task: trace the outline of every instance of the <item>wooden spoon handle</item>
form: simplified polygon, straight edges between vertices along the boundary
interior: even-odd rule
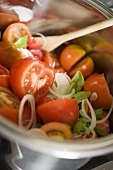
[[[101,22],[95,24],[81,29],[70,33],[65,34],[58,36],[54,36],[46,37],[46,43],[44,47],[42,48],[50,52],[51,51],[52,51],[59,46],[64,43],[68,41],[82,36],[98,31],[111,26],[113,25],[113,18],[110,19],[106,20],[105,20]],[[41,41],[41,37],[39,40],[37,37],[37,40]]]

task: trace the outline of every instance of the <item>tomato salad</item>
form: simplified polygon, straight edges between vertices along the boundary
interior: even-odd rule
[[[100,38],[100,43],[91,44],[90,40],[86,35],[86,40],[90,42],[90,44],[85,46],[83,41],[73,42],[70,42],[60,50],[58,57],[56,51],[50,52],[42,50],[42,45],[38,43],[36,39],[32,35],[27,25],[19,22],[9,25],[4,31],[1,37],[0,48],[0,115],[11,121],[19,126],[23,127],[27,130],[32,130],[38,133],[42,133],[45,137],[49,137],[62,140],[67,139],[76,140],[80,139],[85,140],[93,139],[107,135],[110,133],[109,120],[113,107],[111,94],[105,78],[104,73],[99,74],[95,68],[95,64],[92,58],[86,54],[93,49],[100,51],[102,49],[101,40],[104,46],[111,48],[111,44]],[[100,44],[101,48],[98,48]]]

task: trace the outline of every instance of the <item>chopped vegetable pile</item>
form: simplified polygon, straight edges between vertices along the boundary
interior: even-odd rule
[[[113,46],[103,38],[97,35],[88,35],[69,42],[62,45],[62,47],[52,52],[44,51],[41,44],[33,37],[27,25],[17,22],[9,25],[4,31],[1,36],[0,49],[0,115],[19,126],[23,127],[27,130],[42,134],[43,136],[60,140],[89,140],[105,136],[111,133],[110,124],[110,117],[112,116],[113,104],[113,100],[106,79],[104,72],[99,72],[95,63],[95,55],[101,55],[102,51],[110,54],[108,55],[113,55]]]

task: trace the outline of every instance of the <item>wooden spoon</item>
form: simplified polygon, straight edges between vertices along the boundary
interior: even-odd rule
[[[44,44],[44,46],[41,48],[48,51],[50,51],[48,52],[52,51],[58,47],[62,44],[70,40],[86,35],[100,30],[111,26],[113,25],[113,18],[107,20],[105,20],[101,22],[95,24],[81,29],[76,31],[65,34],[58,36],[60,35],[56,36],[51,36],[45,37],[45,44],[44,43],[44,39],[41,37],[35,37],[38,41],[40,44]]]

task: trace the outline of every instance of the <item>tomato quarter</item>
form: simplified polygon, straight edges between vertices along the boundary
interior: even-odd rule
[[[10,71],[10,76],[9,81],[10,79],[10,84],[13,90],[17,95],[20,99],[21,98],[26,94],[32,94],[36,97],[36,101],[43,97],[48,93],[49,89],[52,85],[54,80],[54,69],[43,62],[36,58],[23,58],[25,59],[18,60],[13,66]]]
[[[97,108],[110,109],[111,105],[111,100],[112,100],[111,96],[106,80],[104,76],[104,74],[100,74],[94,73],[96,74],[93,74],[86,79],[85,84],[83,88],[83,90],[88,91],[92,92],[91,93],[95,92],[97,95],[97,99],[94,101],[92,101],[92,106],[95,108]]]
[[[50,101],[46,103],[39,105],[37,108],[38,113],[44,122],[45,123],[49,122],[50,121],[54,121],[63,123],[67,123],[72,126],[74,125],[78,118],[79,114],[79,109],[78,104],[75,99],[66,98],[68,99],[63,98],[65,99],[61,99]]]

